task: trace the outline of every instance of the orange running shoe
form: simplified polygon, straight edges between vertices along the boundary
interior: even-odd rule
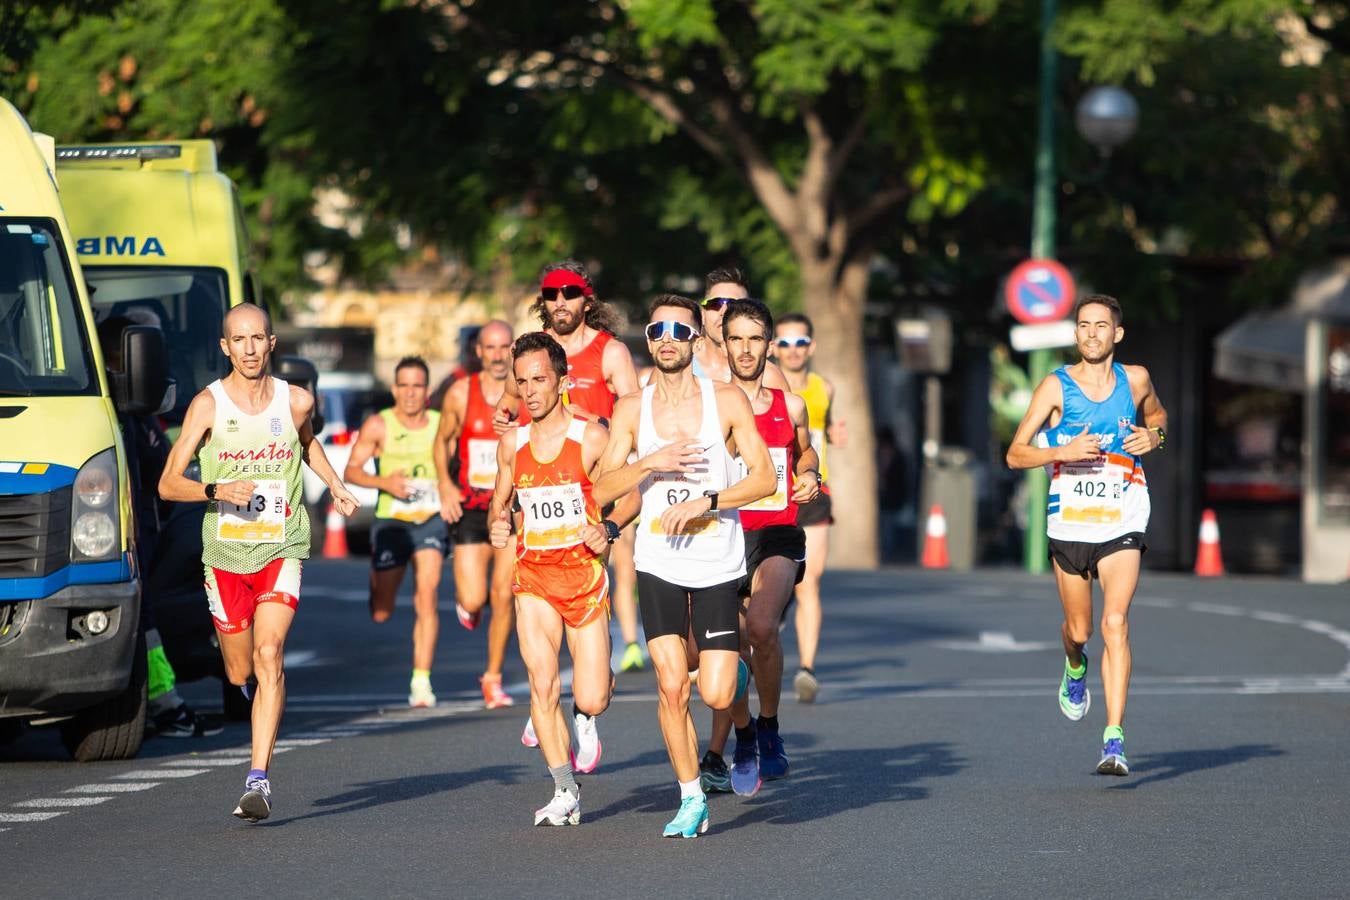
[[[491,675],[485,674],[479,678],[486,709],[493,709],[514,706],[514,699],[502,689],[501,674]]]

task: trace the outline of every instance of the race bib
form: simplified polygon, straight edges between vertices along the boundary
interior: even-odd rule
[[[409,479],[411,493],[407,499],[401,500],[391,495],[389,510],[390,518],[408,522],[421,522],[440,512],[439,496],[435,479]]]
[[[777,483],[773,494],[754,503],[742,507],[743,510],[769,512],[786,510],[788,497],[787,482],[788,448],[770,447],[768,452],[776,474]],[[736,460],[740,479],[747,477],[749,473],[748,468],[740,456]]]
[[[286,482],[282,480],[263,480],[255,482],[254,495],[247,504],[241,506],[227,501],[218,501],[217,539],[221,541],[272,544],[284,542],[286,507]]]
[[[653,483],[644,494],[644,513],[648,512],[648,501],[651,501],[649,530],[654,534],[670,536],[715,536],[720,533],[721,517],[717,512],[709,512],[691,519],[678,532],[668,533],[662,527],[661,516],[666,508],[701,496],[708,487],[683,475],[675,473],[656,473],[652,479]]]
[[[468,484],[470,488],[490,490],[494,488],[497,469],[497,455],[498,441],[494,439],[483,439],[469,438],[468,443]]]
[[[582,543],[581,531],[587,523],[585,512],[585,499],[580,483],[516,488],[524,520],[522,533],[525,549],[530,550],[564,549]]]
[[[1124,480],[1119,472],[1103,464],[1087,463],[1083,464],[1061,464],[1059,474],[1060,515],[1063,521],[1084,524],[1117,524],[1123,520]]]

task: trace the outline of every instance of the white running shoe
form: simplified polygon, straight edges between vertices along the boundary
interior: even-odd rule
[[[555,788],[555,792],[551,801],[544,807],[535,811],[534,825],[560,826],[579,824],[580,818],[579,795],[575,795],[570,791],[563,788]]]
[[[588,775],[596,768],[601,758],[602,748],[598,734],[596,718],[576,712],[574,719],[577,741],[576,747],[572,752],[572,764],[575,771]]]
[[[527,747],[533,748],[538,747],[539,743],[533,724],[532,718],[528,718],[520,739],[522,744]]]
[[[437,698],[431,688],[429,680],[419,680],[411,681],[408,703],[411,708],[432,708],[436,706]]]

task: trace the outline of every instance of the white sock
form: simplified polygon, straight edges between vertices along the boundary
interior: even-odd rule
[[[698,777],[688,782],[679,782],[682,800],[692,797],[704,797],[705,794],[701,786],[701,782]]]

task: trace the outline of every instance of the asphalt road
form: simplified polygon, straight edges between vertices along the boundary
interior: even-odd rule
[[[520,746],[525,678],[513,645],[506,675],[523,705],[489,712],[477,700],[484,634],[458,628],[449,585],[443,588],[443,631],[434,683],[443,703],[430,712],[405,709],[411,610],[378,628],[365,618],[363,562],[309,563],[300,613],[288,650],[289,708],[273,770],[274,818],[252,827],[230,817],[247,765],[247,727],[231,724],[219,738],[149,741],[136,761],[82,765],[68,762],[53,732],[34,729],[0,752],[0,846],[4,897],[200,896],[361,897],[693,896],[816,897],[1328,897],[1350,895],[1350,798],[1342,753],[1350,743],[1350,590],[1271,580],[1208,580],[1146,573],[1131,619],[1135,674],[1125,729],[1132,774],[1122,779],[1094,775],[1105,711],[1095,670],[1089,683],[1096,696],[1086,721],[1071,724],[1058,713],[1058,610],[1050,580],[1002,570],[959,575],[907,569],[828,575],[819,703],[803,707],[788,698],[780,715],[793,775],[750,798],[713,796],[711,831],[695,841],[663,840],[659,833],[679,802],[656,724],[651,671],[620,675],[615,703],[600,721],[604,760],[583,782],[581,828],[532,828],[531,812],[552,794],[539,754]],[[219,706],[216,685],[202,681],[183,689],[201,707]],[[796,645],[788,627],[789,679]],[[707,712],[695,715],[706,738]]]

